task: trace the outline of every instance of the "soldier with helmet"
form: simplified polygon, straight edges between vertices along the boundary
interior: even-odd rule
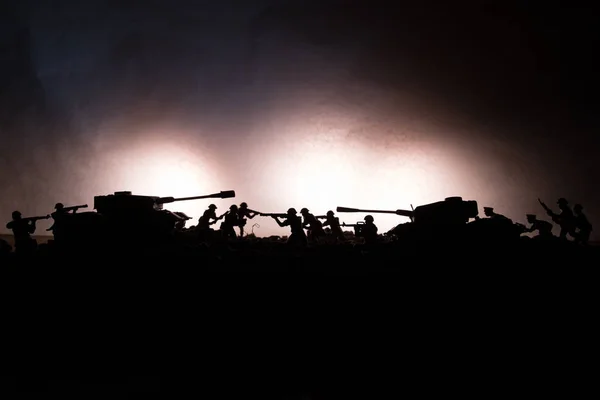
[[[322,223],[306,208],[302,208],[301,213],[303,220],[302,227],[308,230],[308,239],[312,242],[317,242],[325,236]]]
[[[552,231],[553,225],[549,222],[537,219],[537,216],[533,214],[526,214],[527,222],[532,225],[528,228],[523,229],[524,232],[533,232],[537,231],[538,233],[537,238],[542,239],[548,239],[553,238]]]
[[[336,240],[341,241],[346,241],[344,236],[343,231],[340,225],[339,218],[335,217],[334,211],[329,210],[326,214],[326,218],[322,225],[324,227],[329,226],[331,230],[331,234]]]
[[[217,217],[216,214],[217,206],[214,204],[210,204],[208,208],[199,219],[196,229],[198,235],[201,240],[205,240],[209,238],[214,230],[210,227],[222,218],[224,216]]]
[[[358,237],[363,237],[366,243],[368,244],[377,242],[378,238],[378,228],[374,223],[374,219],[372,215],[366,215],[364,218],[365,223],[361,226],[360,230],[356,232]]]
[[[287,210],[287,215],[284,221],[281,221],[278,216],[274,215],[271,216],[277,223],[280,227],[290,226],[291,233],[288,239],[287,243],[294,246],[303,247],[307,246],[307,238],[303,228],[302,220],[297,214],[297,209],[291,208]]]
[[[230,206],[229,211],[223,215],[224,219],[220,227],[221,233],[225,238],[230,238],[234,239],[238,237],[234,229],[235,226],[239,226],[239,221],[238,214],[239,210],[238,206],[234,204]]]
[[[540,200],[538,200],[547,213],[552,219],[555,222],[560,226],[560,238],[566,240],[568,234],[575,237],[575,219],[572,211],[568,204],[568,201],[564,198],[560,198],[557,200],[557,204],[561,212],[558,214],[555,213]]]
[[[59,202],[60,203],[56,203],[54,208],[55,210],[51,215],[54,221],[53,225],[45,231],[52,231],[55,241],[59,243],[64,240],[65,232],[65,218],[69,213],[71,211],[76,214],[77,208],[66,210],[64,204]]]
[[[247,219],[251,219],[260,214],[255,211],[248,208],[248,204],[246,202],[242,202],[239,207],[238,212],[238,225],[240,229],[240,237],[244,236],[244,227],[247,223]]]
[[[501,214],[496,213],[492,207],[485,207],[483,209],[484,211],[484,215],[489,218],[499,221],[508,222],[513,222],[509,218]]]
[[[12,221],[8,222],[5,228],[13,230],[15,251],[20,252],[27,252],[35,249],[37,245],[36,241],[30,237],[36,230],[36,219],[24,219],[19,211],[14,211],[12,214]]]

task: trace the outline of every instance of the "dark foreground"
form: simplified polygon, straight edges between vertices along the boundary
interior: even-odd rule
[[[567,243],[523,241],[512,243],[431,243],[331,246],[292,250],[282,244],[242,242],[213,245],[145,249],[85,249],[62,251],[48,246],[29,257],[6,256],[2,261],[4,366],[8,369],[3,390],[30,394],[31,398],[58,396],[62,398],[276,398],[280,399],[389,398],[450,394],[481,398],[482,394],[547,393],[572,395],[583,390],[591,376],[584,360],[597,358],[596,326],[599,247],[584,248]]]

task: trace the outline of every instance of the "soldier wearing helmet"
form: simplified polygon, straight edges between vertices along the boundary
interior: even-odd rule
[[[209,238],[212,234],[215,231],[210,227],[225,216],[223,215],[217,217],[216,212],[217,206],[211,203],[207,209],[199,219],[196,229],[198,235],[201,240],[205,240]]]
[[[240,237],[244,236],[244,227],[247,223],[247,219],[251,219],[260,214],[253,210],[249,209],[246,202],[242,202],[239,207],[238,212],[238,225],[240,229]]]
[[[530,228],[526,228],[522,231],[527,232],[533,232],[538,231],[536,238],[545,239],[553,238],[552,231],[553,225],[549,222],[537,219],[537,216],[533,214],[526,214],[527,222],[531,224]]]
[[[239,210],[238,206],[234,204],[229,207],[229,209],[223,216],[224,219],[220,226],[220,230],[222,235],[226,238],[230,238],[234,239],[238,237],[233,227],[239,226],[239,219],[238,214]]]
[[[22,218],[22,214],[18,211],[12,211],[12,220],[6,226],[7,229],[11,229],[13,232],[15,248],[16,251],[21,252],[29,250],[36,245],[35,240],[31,238],[31,234],[35,233],[36,228],[36,224],[35,220],[26,219]]]
[[[54,238],[54,240],[58,243],[62,242],[64,238],[65,216],[69,214],[69,210],[65,210],[64,204],[59,202],[60,203],[56,203],[54,209],[56,210],[51,215],[54,221],[53,225],[45,231],[52,231]],[[76,212],[76,210],[73,211]]]
[[[289,226],[291,230],[291,233],[288,239],[287,243],[294,246],[305,247],[307,244],[307,238],[303,228],[302,220],[297,214],[297,209],[291,208],[287,210],[287,215],[284,221],[282,221],[275,215],[271,216],[281,228],[282,227]]]
[[[575,231],[575,219],[572,211],[569,206],[568,201],[564,198],[560,198],[557,200],[557,204],[560,210],[559,214],[553,212],[553,211],[540,201],[547,213],[552,219],[556,223],[560,226],[560,238],[566,240],[567,238],[567,233],[574,237],[576,236]]]
[[[365,222],[356,233],[358,237],[364,237],[365,243],[369,243],[368,244],[377,242],[378,238],[378,228],[374,223],[374,219],[372,215],[367,215],[363,218]]]
[[[485,207],[483,208],[484,212],[484,215],[489,218],[492,219],[499,221],[506,222],[513,222],[509,218],[501,214],[496,213],[492,207]]]
[[[345,238],[342,229],[340,225],[339,218],[335,217],[334,211],[329,210],[326,214],[326,218],[322,225],[324,227],[329,226],[331,230],[331,234],[336,240],[344,242]]]
[[[325,237],[325,232],[324,232],[322,223],[306,208],[301,208],[301,214],[303,218],[303,222],[302,224],[303,228],[308,230],[308,239],[312,242],[318,242],[321,238]]]

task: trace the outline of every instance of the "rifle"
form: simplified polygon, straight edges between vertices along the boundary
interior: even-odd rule
[[[48,219],[52,216],[49,215],[45,215],[47,216],[38,216],[32,217],[22,218],[23,221],[30,222],[35,222],[39,220],[43,220]]]
[[[259,213],[260,216],[267,217],[286,218],[288,218],[288,214],[286,213]]]
[[[365,224],[364,222],[360,222],[360,221],[355,224],[349,224],[343,223],[339,226],[344,227],[360,228],[364,226]]]
[[[320,216],[315,216],[316,219],[325,219],[329,218],[325,215],[318,215]]]
[[[63,209],[62,210],[66,212],[72,211],[76,212],[79,209],[83,208],[87,208],[89,206],[86,204],[82,204],[84,205],[78,205],[67,207],[63,207]]]
[[[538,201],[540,204],[542,206],[549,216],[553,216],[554,214],[552,210],[539,198],[538,197]]]

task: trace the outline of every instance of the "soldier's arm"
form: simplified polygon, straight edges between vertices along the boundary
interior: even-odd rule
[[[280,227],[284,227],[288,225],[289,225],[289,221],[285,220],[287,221],[282,222],[278,217],[274,216],[271,217],[277,222],[277,223]]]

